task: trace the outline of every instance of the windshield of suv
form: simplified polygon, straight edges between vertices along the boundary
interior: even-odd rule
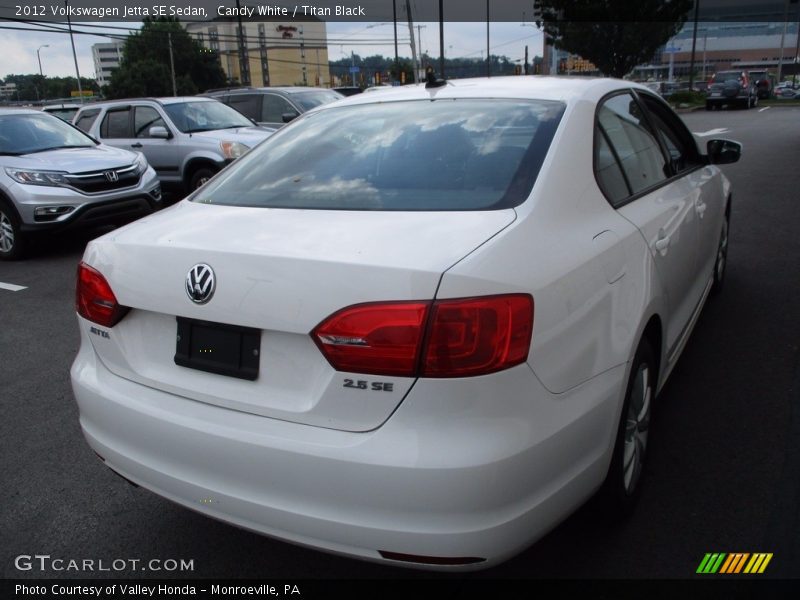
[[[96,142],[59,118],[45,113],[33,114],[24,114],[6,115],[0,116],[0,154],[11,155],[20,155],[62,148],[94,147]]]
[[[337,107],[310,114],[280,131],[233,164],[224,175],[203,187],[191,200],[204,203],[275,208],[311,208],[315,209],[425,211],[499,209],[518,205],[528,197],[564,110],[561,102],[488,99],[443,99],[380,103]]]
[[[345,96],[333,91],[321,90],[323,91],[312,91],[293,93],[291,97],[302,109],[305,112],[317,106],[329,103],[343,98]]]
[[[214,101],[192,101],[166,104],[164,109],[176,127],[183,133],[190,133],[240,127],[254,127],[253,123],[236,110],[220,102]]]

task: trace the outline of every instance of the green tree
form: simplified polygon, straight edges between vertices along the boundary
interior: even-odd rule
[[[693,5],[691,0],[540,0],[536,4],[542,11],[536,22],[551,39],[555,47],[577,55],[592,62],[604,75],[622,78],[638,65],[651,60],[657,50],[679,31]]]
[[[176,77],[176,86],[178,95],[191,95],[207,89],[225,85],[225,76],[216,54],[206,50],[186,32],[175,18],[145,18],[141,30],[129,36],[126,40],[120,67],[114,71],[105,92],[108,98],[147,96],[169,96],[173,93],[170,64],[170,37]]]

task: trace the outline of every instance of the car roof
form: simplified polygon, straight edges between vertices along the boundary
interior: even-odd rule
[[[396,101],[441,98],[498,98],[551,100],[569,103],[585,100],[597,101],[605,95],[616,90],[635,89],[650,91],[646,86],[630,81],[609,78],[570,76],[502,76],[500,77],[450,80],[440,87],[426,88],[424,84],[418,84],[383,88],[379,94],[358,94],[338,101],[334,104],[317,107],[312,111],[322,110],[334,106],[338,106]]]
[[[34,109],[29,108],[15,107],[2,107],[0,110],[0,116],[12,115],[27,114],[42,114],[42,111]]]
[[[232,94],[237,93],[268,92],[274,92],[288,94],[295,94],[307,92],[324,91],[336,91],[328,88],[300,86],[279,86],[277,87],[242,87],[217,90],[208,93],[218,94],[227,92]]]
[[[135,102],[149,101],[163,105],[167,105],[180,103],[200,101],[203,102],[217,102],[217,99],[200,96],[179,96],[177,97],[150,97],[128,98],[113,100],[108,100],[89,104],[85,104],[82,108],[101,108],[109,106],[113,106]]]

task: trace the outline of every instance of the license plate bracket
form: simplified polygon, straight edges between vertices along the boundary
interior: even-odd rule
[[[241,379],[254,380],[258,377],[260,357],[260,329],[223,324],[181,317],[177,317],[177,338],[174,362],[180,366]]]

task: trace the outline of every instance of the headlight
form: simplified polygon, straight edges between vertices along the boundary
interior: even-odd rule
[[[137,174],[138,172],[140,174],[145,172],[149,165],[146,158],[143,153],[139,153],[135,162]]]
[[[50,171],[32,171],[10,168],[5,168],[6,174],[18,183],[26,184],[50,186],[57,186],[66,185],[69,183],[63,173]]]
[[[220,143],[221,150],[225,159],[236,159],[244,155],[250,150],[250,147],[238,142],[232,141],[224,141]]]

